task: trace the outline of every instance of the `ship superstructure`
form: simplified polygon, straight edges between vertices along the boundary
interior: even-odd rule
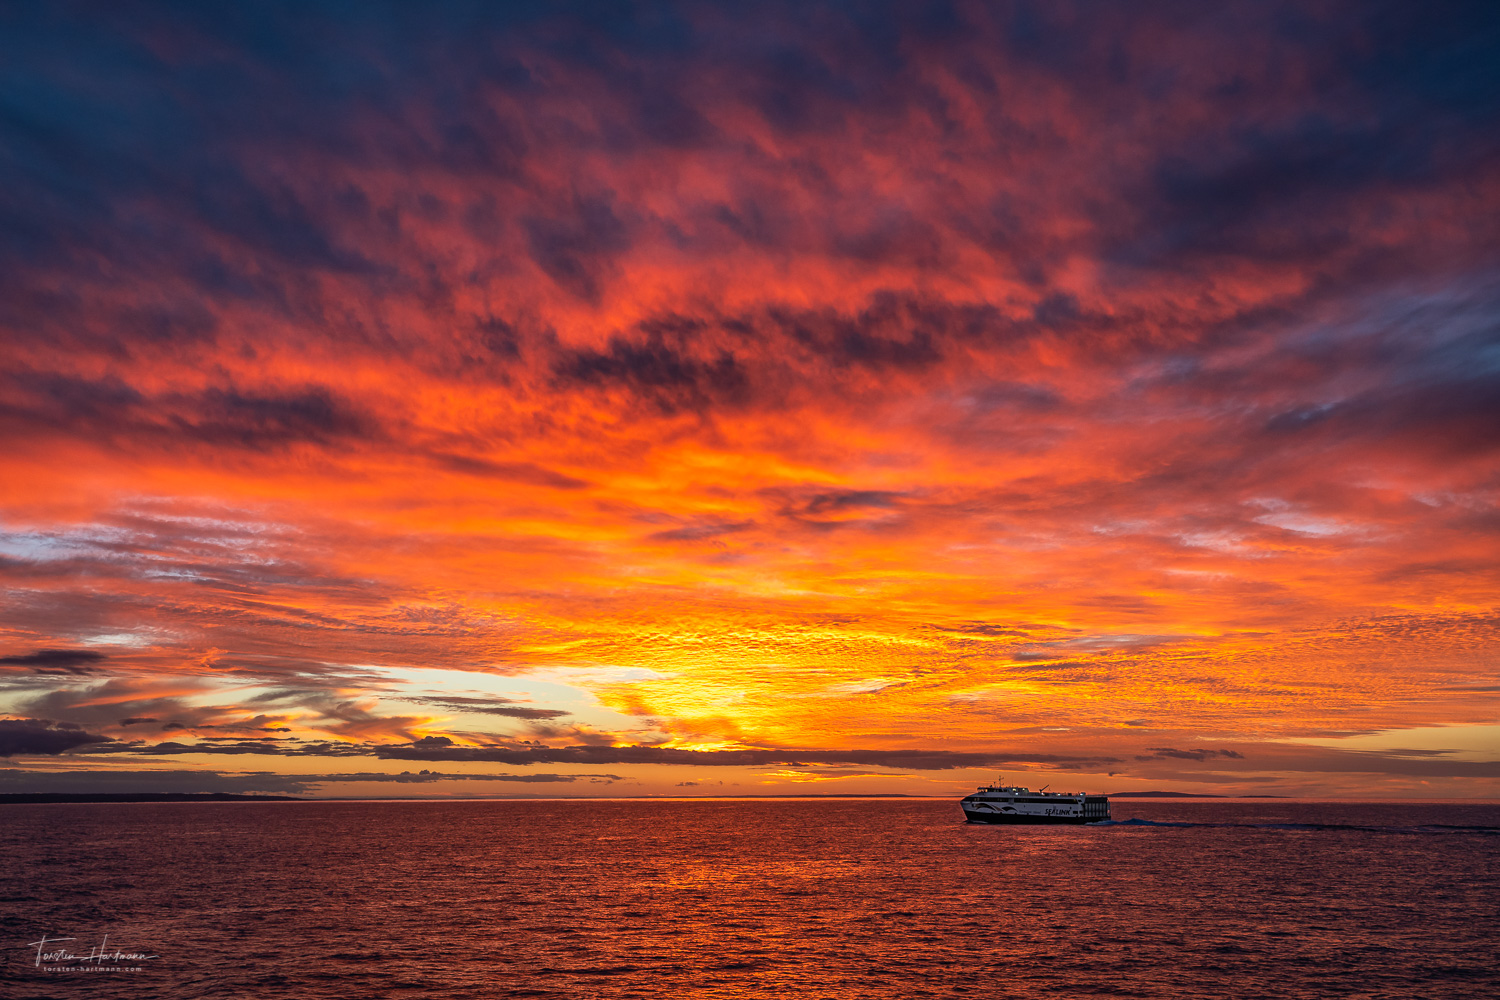
[[[960,804],[968,821],[981,823],[1078,824],[1106,821],[1110,819],[1108,796],[1074,792],[1049,792],[1045,788],[1037,792],[1023,787],[995,784],[981,787],[963,799]]]

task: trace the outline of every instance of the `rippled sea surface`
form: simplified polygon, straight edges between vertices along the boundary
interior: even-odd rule
[[[1082,827],[967,826],[953,800],[811,800],[63,804],[0,806],[0,996],[105,998],[664,997],[1500,997],[1500,805],[1113,801],[1114,824]],[[112,964],[141,971],[46,972],[35,964],[39,938],[72,937],[75,955],[98,945],[158,957]]]

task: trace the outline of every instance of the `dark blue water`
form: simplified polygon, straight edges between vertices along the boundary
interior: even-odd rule
[[[0,997],[156,998],[615,997],[1500,997],[1500,805],[1113,802],[1116,824],[1085,827],[966,826],[955,802],[918,800],[775,800],[21,805],[0,808]],[[71,937],[75,955],[99,944],[156,958],[91,964],[130,971],[46,972],[34,962],[40,937]]]

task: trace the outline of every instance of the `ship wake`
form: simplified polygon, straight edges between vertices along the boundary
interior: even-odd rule
[[[1254,829],[1293,832],[1318,832],[1343,831],[1415,836],[1448,835],[1500,836],[1500,827],[1439,824],[1408,826],[1382,826],[1326,823],[1255,823],[1160,821],[1133,818],[1125,820],[1109,820],[1088,824],[1090,828],[1151,829],[1217,828],[1230,829]]]

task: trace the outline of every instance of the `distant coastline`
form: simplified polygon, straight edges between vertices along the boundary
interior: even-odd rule
[[[611,800],[627,799],[645,801],[668,800],[745,799],[872,799],[895,798],[945,798],[941,796],[916,796],[905,793],[771,793],[731,795],[549,796],[375,796],[319,797],[260,794],[213,793],[0,793],[0,804],[59,803],[273,801],[300,802],[342,802],[375,801],[410,802]]]
[[[1228,795],[1212,793],[1191,793],[1167,791],[1129,791],[1123,792],[1108,793],[1110,798],[1180,798],[1213,799],[1229,798],[1242,799],[1246,798],[1267,799],[1287,798],[1289,796],[1268,794],[1234,795]]]
[[[914,795],[907,793],[779,793],[557,796],[403,796],[373,797],[369,796],[323,797],[207,792],[201,793],[180,792],[176,793],[0,793],[0,804],[55,803],[151,803],[260,801],[311,802],[383,801],[404,802],[611,800],[655,801],[729,799],[945,799],[943,795]],[[1158,791],[1109,792],[1109,798],[1154,799],[1272,799],[1289,798],[1283,795],[1228,795],[1209,793]]]
[[[218,801],[309,801],[300,797],[273,795],[241,794],[215,792],[211,793],[0,793],[0,804],[49,803],[173,802]]]

